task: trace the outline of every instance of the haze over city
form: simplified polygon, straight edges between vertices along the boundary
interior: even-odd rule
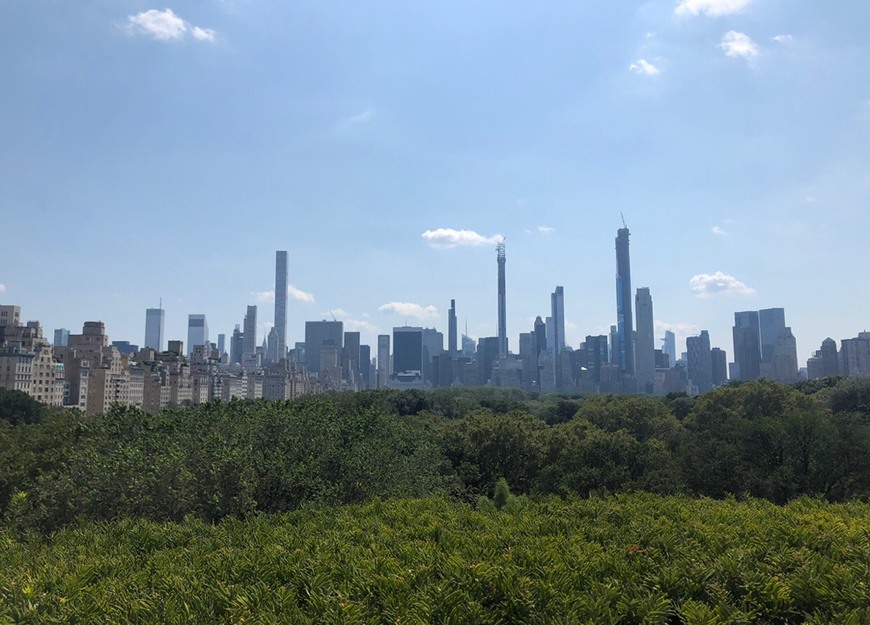
[[[218,0],[155,6],[143,2],[5,3],[0,9],[0,209],[6,225],[0,252],[0,303],[20,305],[25,319],[38,319],[47,332],[62,327],[78,332],[86,320],[102,320],[111,339],[143,342],[144,310],[164,303],[167,338],[186,339],[188,314],[206,313],[212,334],[230,334],[250,304],[260,305],[260,337],[271,323],[275,250],[289,251],[288,345],[304,340],[304,321],[337,318],[369,344],[403,323],[447,329],[447,308],[455,298],[460,329],[475,338],[496,335],[495,243],[503,237],[507,245],[507,333],[512,352],[537,315],[547,315],[554,287],[564,285],[566,342],[574,347],[588,335],[604,334],[616,323],[614,237],[624,218],[631,231],[632,283],[651,290],[658,339],[670,328],[684,351],[685,337],[703,330],[732,357],[733,312],[783,307],[796,338],[801,367],[828,335],[838,341],[868,328],[860,286],[866,283],[870,138],[870,6],[857,0],[832,4],[759,0],[671,0],[628,4],[522,3],[292,3]]]

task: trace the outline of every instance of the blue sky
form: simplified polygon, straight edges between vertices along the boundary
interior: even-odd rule
[[[615,323],[614,240],[623,213],[631,231],[633,287],[650,287],[659,333],[673,327],[681,339],[704,328],[730,355],[733,311],[782,306],[795,333],[801,362],[829,335],[839,341],[869,327],[867,233],[870,229],[870,7],[866,0],[654,0],[647,2],[392,2],[225,0],[108,1],[0,0],[0,303],[21,305],[23,317],[78,332],[84,320],[104,320],[111,339],[143,342],[145,310],[163,298],[169,338],[185,339],[188,313],[206,313],[213,340],[242,322],[246,304],[260,304],[261,331],[271,320],[275,249],[288,249],[290,269],[289,341],[303,340],[305,320],[336,317],[374,346],[376,336],[406,322],[445,329],[449,300],[455,297],[460,321],[474,338],[496,334],[496,237],[507,237],[508,332],[512,349],[537,315],[549,315],[549,293],[563,284],[570,345]]]

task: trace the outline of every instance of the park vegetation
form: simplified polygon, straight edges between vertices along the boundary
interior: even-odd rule
[[[350,623],[870,623],[870,380],[835,378],[790,386],[764,381],[734,384],[696,398],[544,395],[490,388],[321,394],[287,402],[239,401],[169,409],[155,415],[123,406],[97,416],[50,409],[17,392],[0,393],[0,623],[118,622],[127,623],[345,622]]]

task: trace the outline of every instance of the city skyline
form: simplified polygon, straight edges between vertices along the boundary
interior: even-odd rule
[[[160,306],[165,312],[164,339],[186,340],[188,314],[206,314],[211,331],[229,336],[249,305],[259,306],[257,334],[263,338],[274,319],[277,250],[288,251],[287,347],[304,337],[304,321],[338,318],[367,345],[404,323],[448,330],[448,303],[456,301],[457,326],[476,338],[497,335],[494,245],[501,236],[507,239],[506,324],[509,347],[550,310],[553,288],[564,286],[565,342],[573,347],[615,325],[613,235],[623,214],[632,234],[632,285],[649,287],[654,304],[656,348],[668,328],[676,333],[677,353],[685,351],[685,338],[707,329],[712,344],[731,352],[734,312],[784,307],[802,365],[828,336],[838,342],[868,328],[866,306],[845,306],[843,297],[866,280],[863,259],[870,204],[870,43],[864,31],[870,6],[855,0],[825,6],[808,0],[656,0],[618,5],[445,3],[404,7],[233,2],[199,3],[181,0],[162,5],[7,3],[0,6],[0,86],[0,212],[8,224],[26,217],[33,226],[9,227],[0,249],[0,303],[15,304],[50,331],[100,319],[113,338],[143,343],[143,310]]]

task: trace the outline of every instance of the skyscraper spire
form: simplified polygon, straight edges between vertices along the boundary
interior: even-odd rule
[[[508,352],[508,345],[506,329],[506,307],[505,266],[506,262],[505,245],[503,238],[497,245],[498,283],[498,343],[499,357],[506,357]]]

